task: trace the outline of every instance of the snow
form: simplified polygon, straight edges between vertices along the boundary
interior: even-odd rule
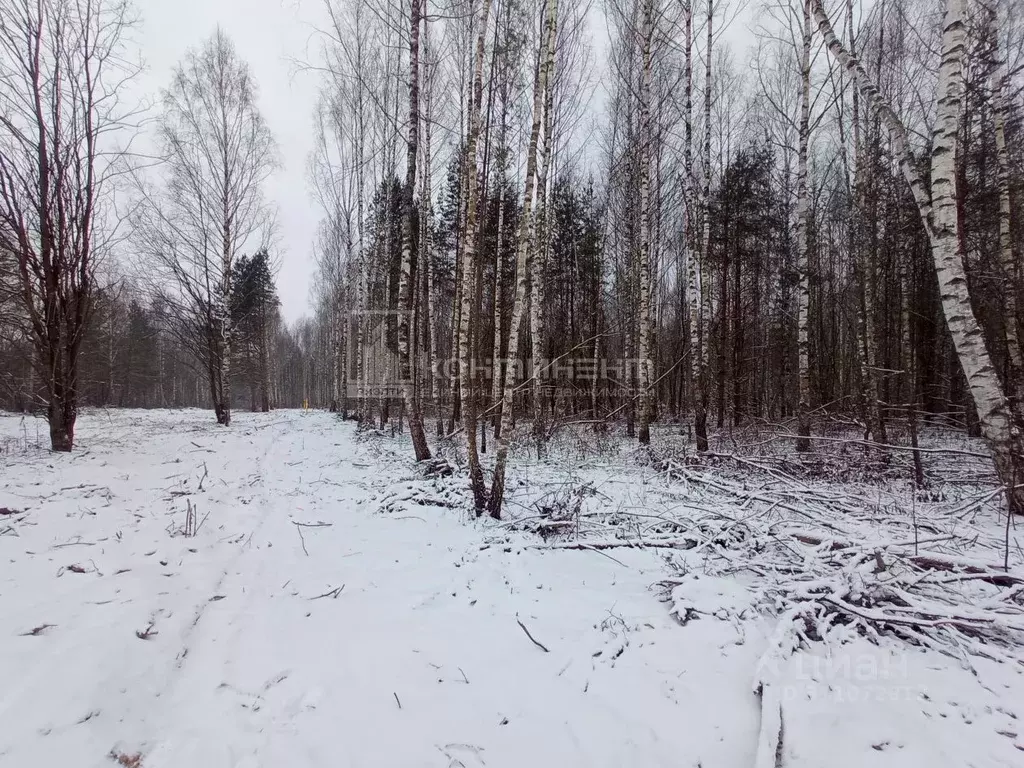
[[[710,553],[647,547],[598,548],[616,537],[597,529],[582,549],[558,548],[523,528],[537,496],[561,502],[551,468],[538,461],[517,467],[509,496],[521,509],[517,525],[468,520],[463,476],[425,481],[413,469],[403,439],[357,437],[354,426],[320,412],[238,413],[230,429],[218,428],[206,411],[89,411],[81,416],[76,453],[58,456],[38,447],[46,432],[35,421],[0,415],[0,507],[15,511],[0,517],[0,766],[101,766],[138,763],[139,768],[249,766],[509,766],[752,766],[779,737],[774,712],[781,712],[781,764],[788,766],[1020,766],[1024,761],[1022,665],[971,656],[969,662],[901,642],[851,637],[841,644],[798,648],[789,657],[769,654],[778,619],[759,610],[763,587],[747,573],[717,574],[698,566]],[[592,483],[579,504],[651,510],[664,502],[668,485],[649,472],[642,479],[611,455],[601,466],[563,470]],[[671,503],[700,512],[706,503],[693,488]],[[199,525],[196,536],[182,535],[190,505]],[[563,519],[577,528],[592,524],[578,514]]]

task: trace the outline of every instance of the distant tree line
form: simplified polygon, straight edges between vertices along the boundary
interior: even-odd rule
[[[828,418],[856,426],[870,447],[916,447],[922,420],[958,425],[985,440],[1011,509],[1024,512],[1024,362],[1021,348],[1024,20],[1020,1],[891,0],[861,8],[850,0],[769,0],[754,8],[752,46],[742,51],[726,34],[742,9],[723,0],[610,0],[601,7],[609,39],[596,61],[588,0],[452,0],[325,0],[326,19],[310,69],[322,77],[308,177],[324,216],[315,241],[312,316],[284,329],[270,285],[275,220],[263,190],[279,160],[251,73],[221,29],[183,58],[161,98],[157,133],[163,162],[148,170],[96,149],[101,131],[115,134],[131,121],[106,109],[98,91],[124,81],[93,79],[101,61],[122,61],[119,31],[131,22],[120,0],[21,0],[0,10],[0,103],[18,106],[0,125],[0,286],[4,403],[45,407],[55,450],[70,450],[79,402],[208,403],[225,426],[239,404],[257,410],[306,402],[354,417],[362,428],[408,427],[417,461],[430,460],[439,437],[464,447],[477,513],[501,515],[506,462],[516,445],[541,453],[551,433],[570,421],[602,430],[614,422],[645,447],[658,427],[686,431],[699,455],[735,429],[768,425],[810,455]],[[110,178],[131,180],[133,206],[122,231],[141,267],[123,290],[102,287],[100,259],[113,260],[111,217],[96,212],[110,201]],[[37,97],[69,101],[63,110],[36,110]],[[75,30],[98,36],[96,45],[81,49]]]

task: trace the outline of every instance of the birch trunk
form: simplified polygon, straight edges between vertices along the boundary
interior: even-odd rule
[[[695,428],[698,452],[708,450],[707,431],[707,408],[708,394],[707,367],[709,346],[705,331],[705,322],[709,317],[707,310],[710,288],[704,285],[704,268],[709,262],[710,238],[710,222],[709,211],[710,189],[711,99],[713,36],[713,3],[709,0],[707,15],[707,43],[705,77],[704,112],[705,126],[703,153],[705,172],[702,201],[704,220],[699,262],[695,264],[691,258],[691,285],[695,306],[691,313],[691,318],[696,318],[695,325],[699,334],[697,347],[694,352],[696,369],[694,373],[697,382]]]
[[[473,492],[475,509],[478,516],[484,512],[487,502],[487,495],[477,447],[476,417],[471,376],[473,351],[471,342],[473,305],[476,294],[476,257],[479,245],[479,237],[477,224],[479,188],[476,165],[477,144],[481,129],[481,115],[486,34],[492,0],[484,0],[483,8],[477,40],[474,66],[473,97],[470,109],[470,128],[466,143],[467,191],[465,242],[463,250],[461,312],[459,327],[459,351],[460,389],[463,424],[466,439],[471,488]]]
[[[462,160],[460,172],[458,212],[459,225],[456,232],[455,255],[456,266],[455,273],[455,283],[451,347],[453,352],[459,349],[462,319],[464,276],[463,266],[465,245],[467,237],[466,203],[468,199],[468,167],[469,161],[465,155]],[[460,383],[461,379],[460,366],[450,384],[451,390],[450,394],[452,404],[448,432],[453,433],[455,429],[455,422],[461,419],[461,404]]]
[[[550,43],[547,47],[545,86],[542,125],[543,144],[541,149],[536,191],[536,220],[531,261],[531,289],[530,316],[532,351],[532,372],[534,415],[534,434],[539,459],[542,449],[542,442],[545,431],[544,392],[543,382],[550,370],[545,361],[545,343],[544,312],[549,228],[547,192],[548,179],[552,162],[552,120],[557,40],[557,17],[549,31]]]
[[[810,209],[808,197],[808,156],[810,101],[810,58],[812,30],[810,0],[804,0],[802,45],[800,57],[801,81],[801,108],[798,132],[798,155],[796,215],[796,232],[797,268],[799,277],[797,322],[798,326],[798,389],[799,395],[797,452],[810,451],[810,387],[808,317],[809,307],[809,249]]]
[[[554,46],[553,31],[557,22],[558,0],[547,0],[547,16],[542,37],[542,50],[538,58],[539,62],[534,84],[533,117],[527,153],[526,173],[517,244],[515,293],[508,333],[507,358],[512,365],[505,375],[501,407],[501,427],[497,436],[498,446],[493,481],[488,504],[488,513],[495,519],[500,518],[503,499],[509,435],[512,428],[512,407],[520,349],[520,334],[523,312],[527,299],[529,283],[529,257],[535,226],[532,210],[535,180],[537,172],[537,148],[548,76],[548,49]]]
[[[639,99],[640,171],[640,223],[639,278],[638,384],[640,391],[640,408],[638,430],[638,440],[642,446],[650,443],[652,360],[651,338],[652,332],[651,304],[652,292],[651,259],[651,215],[650,166],[652,135],[650,109],[652,70],[653,0],[645,0],[641,33],[642,57],[642,67]]]
[[[855,83],[852,92],[853,177],[849,185],[851,205],[848,244],[858,283],[857,339],[856,344],[861,380],[861,394],[868,437],[879,444],[887,442],[881,408],[881,383],[877,363],[877,333],[874,320],[875,294],[875,259],[865,246],[863,234],[866,207],[865,192],[868,181],[874,177],[874,163],[865,163],[866,145],[861,136],[861,124],[859,91]],[[853,0],[846,0],[846,22],[849,34],[849,48],[852,56],[856,56],[856,40],[854,28]]]
[[[917,488],[924,488],[925,478],[921,454],[919,450],[917,408],[918,410],[916,350],[913,348],[911,327],[910,292],[911,284],[910,263],[911,253],[908,251],[900,255],[901,319],[901,347],[906,356],[903,364],[904,376],[908,390],[906,398],[907,405],[906,409],[912,450],[915,484]]]
[[[693,137],[693,78],[692,74],[693,14],[692,0],[687,0],[684,9],[684,56],[684,85],[685,101],[684,110],[685,132],[684,159],[684,194],[685,200],[684,223],[684,241],[686,250],[691,378],[693,387],[694,428],[697,450],[703,452],[708,450],[704,371],[702,350],[703,332],[703,302],[701,294],[700,269],[694,234],[694,209],[696,201],[694,182],[692,149]]]
[[[503,382],[501,349],[503,341],[502,330],[502,301],[504,290],[502,275],[503,271],[503,240],[506,179],[503,166],[498,174],[498,212],[495,257],[494,299],[493,316],[494,330],[492,348],[492,385],[491,398],[493,411],[492,418],[494,438],[498,438],[500,432],[501,414],[500,404]],[[501,151],[504,151],[504,119],[502,126]]]
[[[836,36],[820,0],[812,0],[815,20],[830,52],[855,79],[866,101],[888,128],[905,177],[912,191],[930,242],[945,320],[979,417],[982,434],[992,453],[996,471],[1007,492],[1008,506],[1011,512],[1024,513],[1024,451],[1021,446],[1020,420],[1011,410],[971,305],[961,251],[956,206],[955,154],[963,77],[962,60],[965,44],[966,0],[947,0],[943,27],[935,125],[932,137],[931,168],[932,183],[930,196],[917,169],[904,126],[890,106],[886,104],[859,61],[846,50]]]
[[[1003,311],[1007,351],[1007,359],[1005,379],[1008,393],[1012,399],[1010,404],[1017,409],[1024,407],[1024,365],[1018,331],[1017,298],[1020,265],[1015,258],[1011,226],[1010,169],[1009,153],[1006,144],[1006,126],[1009,109],[1006,94],[1008,83],[1006,74],[1002,72],[993,85],[993,114],[998,171],[997,177],[999,194],[999,235],[1000,261],[1003,272]]]
[[[367,300],[367,279],[366,248],[364,235],[365,143],[365,131],[364,84],[361,77],[357,83],[356,104],[355,158],[356,174],[356,222],[358,237],[356,243],[357,269],[356,282],[355,333],[355,351],[357,402],[357,426],[362,429],[368,417],[366,399],[365,321],[365,311]],[[357,37],[356,62],[358,72],[362,72],[362,51],[361,38]]]
[[[436,369],[438,357],[436,314],[434,260],[432,250],[431,224],[433,220],[432,193],[432,166],[431,129],[433,113],[432,108],[432,89],[429,40],[429,14],[427,10],[427,0],[423,0],[424,5],[423,24],[424,134],[421,204],[423,212],[421,219],[421,266],[425,288],[425,294],[427,346],[427,383],[429,399],[435,412],[437,437],[443,437],[443,423]]]
[[[416,394],[412,332],[415,314],[413,264],[413,242],[416,223],[415,190],[419,132],[419,47],[421,0],[411,0],[410,7],[409,68],[409,120],[407,146],[407,169],[403,197],[402,246],[399,291],[398,340],[400,363],[400,378],[402,383],[403,395],[414,452],[417,461],[424,461],[432,457],[427,443],[419,401]]]

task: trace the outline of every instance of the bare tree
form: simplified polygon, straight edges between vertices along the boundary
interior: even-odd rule
[[[174,73],[171,86],[164,94],[160,133],[165,158],[163,183],[155,192],[140,184],[143,198],[135,220],[138,242],[155,278],[163,281],[169,305],[175,308],[182,334],[192,337],[192,347],[205,367],[218,424],[229,425],[231,416],[230,363],[232,329],[229,308],[233,262],[246,249],[254,251],[267,245],[272,219],[261,189],[276,163],[276,144],[256,104],[256,87],[247,64],[239,58],[228,36],[219,28],[200,48],[190,51]]]
[[[513,363],[518,360],[520,345],[520,331],[528,294],[531,267],[530,254],[535,231],[535,218],[532,209],[536,191],[538,143],[543,116],[544,97],[553,60],[552,50],[555,44],[558,14],[558,0],[546,0],[546,13],[538,59],[538,66],[534,84],[532,122],[527,153],[526,170],[517,245],[515,293],[508,333],[507,359]],[[498,449],[488,506],[490,517],[499,518],[503,501],[509,437],[513,421],[513,398],[516,386],[516,372],[513,365],[505,376],[501,406],[501,427],[497,434]]]
[[[419,101],[421,0],[411,0],[410,9],[409,62],[409,117],[407,147],[407,168],[402,204],[402,235],[399,298],[398,339],[404,402],[408,413],[409,428],[417,461],[427,460],[432,456],[427,443],[420,403],[417,397],[413,363],[413,334],[415,309],[414,296],[415,279],[414,274],[413,241],[417,223],[415,196],[419,135]]]
[[[639,294],[639,331],[638,342],[640,401],[640,419],[638,433],[639,442],[645,445],[650,443],[650,424],[653,408],[651,386],[653,378],[652,343],[652,311],[651,162],[653,139],[653,132],[651,124],[652,40],[654,32],[654,0],[644,0],[639,44],[642,52],[639,98],[639,142],[640,206],[639,210],[640,226],[640,240],[638,252]],[[709,27],[710,31],[711,6],[709,2]]]
[[[812,34],[810,0],[804,0],[801,28],[800,67],[800,114],[798,130],[798,138],[796,224],[796,244],[798,283],[797,343],[798,355],[798,389],[799,393],[797,450],[803,452],[810,451],[810,400],[811,396],[810,375],[808,318],[810,302],[809,236],[811,224],[810,202],[808,196],[808,149],[810,133],[811,86],[811,50]]]
[[[486,506],[487,492],[477,449],[476,430],[477,423],[471,376],[473,347],[472,340],[472,325],[477,313],[473,312],[476,293],[477,254],[481,237],[477,224],[479,192],[477,161],[477,147],[481,129],[481,115],[486,36],[492,1],[484,0],[475,51],[473,70],[472,105],[470,112],[470,126],[466,144],[467,190],[465,241],[462,256],[462,277],[461,308],[458,338],[459,372],[463,422],[467,445],[471,486],[477,515],[482,514]]]
[[[123,36],[133,20],[129,3],[118,0],[9,0],[0,5],[0,250],[12,255],[17,275],[13,282],[20,299],[18,311],[33,354],[33,365],[45,392],[52,450],[72,450],[79,398],[79,357],[91,315],[96,262],[103,257],[116,229],[116,220],[105,208],[114,177],[123,171],[122,156],[114,148],[118,133],[130,128],[132,112],[121,99],[122,88],[138,70],[123,57]]]
[[[830,52],[854,79],[870,109],[881,119],[889,130],[904,175],[911,189],[930,243],[944,316],[981,423],[981,430],[992,453],[998,476],[1006,488],[1009,510],[1024,513],[1024,451],[1021,447],[1021,429],[1018,415],[1010,407],[971,303],[962,250],[961,225],[957,212],[957,179],[955,160],[963,84],[963,60],[966,36],[965,24],[966,0],[946,0],[941,45],[941,61],[936,89],[936,111],[931,150],[931,190],[926,187],[908,140],[905,126],[889,104],[885,102],[857,58],[851,55],[836,35],[820,0],[812,0],[815,21]]]

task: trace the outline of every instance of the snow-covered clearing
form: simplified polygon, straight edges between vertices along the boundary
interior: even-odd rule
[[[764,612],[766,595],[783,611],[800,602],[765,575],[716,566],[759,503],[811,509],[826,483],[786,502],[756,496],[727,468],[643,467],[610,450],[605,460],[581,453],[576,461],[519,462],[511,486],[512,523],[468,522],[463,477],[420,478],[401,439],[356,437],[354,426],[322,412],[241,413],[228,430],[201,411],[106,411],[82,415],[75,454],[58,455],[36,448],[39,422],[0,415],[0,766],[136,766],[146,768],[245,766],[500,767],[698,766],[1018,766],[1024,763],[1024,651],[1013,645],[1014,621],[982,641],[996,660],[965,648],[962,660],[886,634],[873,643],[851,629],[787,656],[769,652],[779,619]],[[854,501],[834,537],[894,539],[896,523],[857,521],[855,500],[864,490],[853,484],[834,494]],[[814,546],[817,516],[800,523],[817,568],[857,575],[840,545]],[[966,524],[985,553],[959,552],[988,565],[999,543],[999,516],[979,511]],[[940,595],[920,587],[908,604],[930,606]],[[627,538],[649,543],[644,548],[620,546]],[[965,597],[982,611],[980,592]],[[690,535],[689,549],[669,548]],[[887,548],[881,565],[895,567]]]

